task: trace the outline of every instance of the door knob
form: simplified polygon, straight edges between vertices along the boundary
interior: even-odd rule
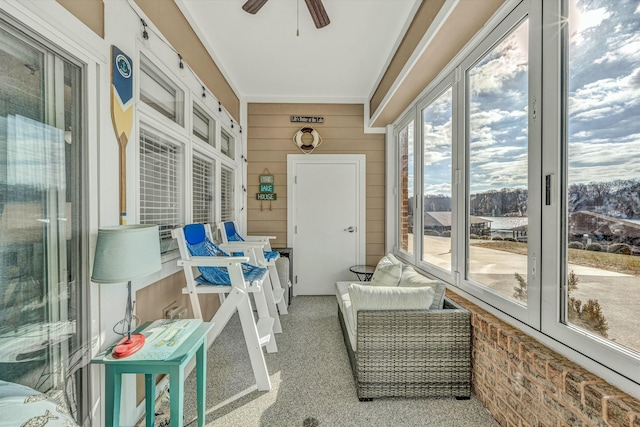
[[[352,226],[349,227],[345,229],[343,230],[345,231],[349,231],[347,232],[352,233],[356,231],[356,228]]]

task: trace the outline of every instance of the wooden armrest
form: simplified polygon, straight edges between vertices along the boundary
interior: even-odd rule
[[[189,260],[178,260],[177,264],[180,266],[205,267],[226,267],[231,266],[238,265],[243,262],[248,262],[250,258],[246,257],[217,257],[201,256],[199,257],[193,257]]]

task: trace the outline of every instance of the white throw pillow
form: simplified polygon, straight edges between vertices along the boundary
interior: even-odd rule
[[[386,254],[378,263],[371,279],[370,286],[397,286],[401,277],[403,265],[397,258],[391,254]]]
[[[357,312],[364,310],[408,310],[427,309],[432,305],[434,294],[434,289],[430,287],[409,288],[359,285],[360,284],[351,283],[348,289],[351,301],[354,318],[357,319]]]
[[[438,280],[430,279],[417,272],[410,266],[406,266],[403,270],[401,278],[398,287],[430,287],[434,289],[434,299],[432,305],[428,308],[432,310],[437,309],[442,309],[444,305],[444,299],[446,288],[446,284]]]

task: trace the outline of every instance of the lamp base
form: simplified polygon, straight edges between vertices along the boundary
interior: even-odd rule
[[[122,338],[114,348],[112,355],[115,359],[124,358],[129,356],[135,353],[143,347],[145,342],[145,337],[140,334],[132,334],[130,339],[127,337]]]

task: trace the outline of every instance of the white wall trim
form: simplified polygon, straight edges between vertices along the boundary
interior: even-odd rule
[[[395,129],[394,125],[388,125],[385,129],[386,133],[385,144],[385,207],[386,211],[385,220],[385,253],[394,252],[394,248],[397,240],[398,216],[397,178],[399,162],[397,144],[394,131]]]

